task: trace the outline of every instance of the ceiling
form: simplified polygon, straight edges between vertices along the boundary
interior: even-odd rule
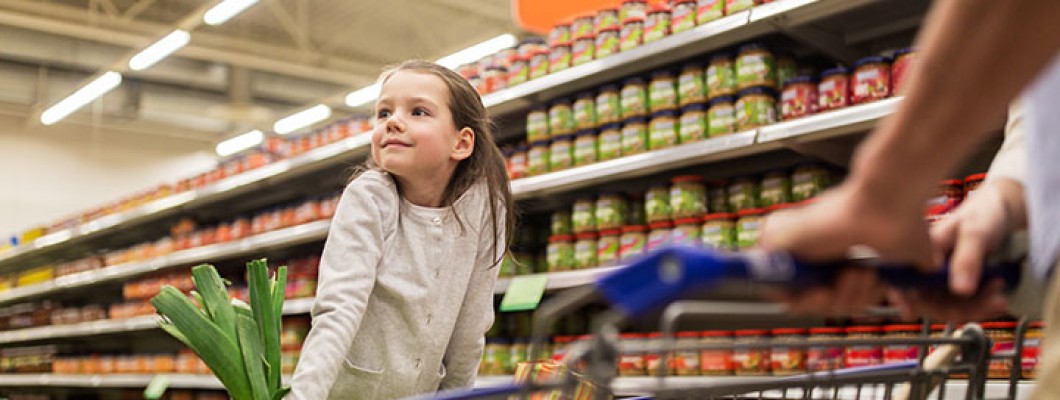
[[[509,0],[262,0],[220,27],[201,24],[191,32],[191,43],[172,56],[144,71],[126,73],[122,86],[58,124],[73,124],[210,143],[253,127],[269,129],[272,121],[304,107],[372,83],[385,66],[411,58],[435,59],[500,34],[521,32],[512,21]],[[26,124],[35,124],[41,110],[70,94],[90,78],[157,40],[198,10],[214,5],[217,0],[2,0],[0,8],[0,114],[24,118]],[[351,110],[338,109],[337,115],[347,115]]]

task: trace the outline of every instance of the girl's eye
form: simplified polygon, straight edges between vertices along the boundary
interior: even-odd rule
[[[429,113],[426,109],[421,107],[418,107],[413,110],[413,115],[416,116],[425,116],[429,115]]]
[[[382,109],[378,111],[376,117],[379,119],[385,118],[390,116],[391,112],[390,111],[385,109]]]

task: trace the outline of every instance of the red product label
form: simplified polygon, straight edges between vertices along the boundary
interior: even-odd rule
[[[882,363],[883,357],[883,352],[881,347],[875,346],[851,346],[846,349],[844,360],[845,367],[858,367],[874,365],[878,365]]]
[[[890,69],[885,65],[866,65],[857,69],[853,76],[853,92],[851,97],[852,103],[857,104],[869,101],[885,98],[890,95]]]
[[[849,83],[847,77],[840,75],[826,77],[818,86],[818,103],[820,111],[831,110],[847,106],[849,103]]]
[[[1021,357],[1022,369],[1026,371],[1032,370],[1037,366],[1040,349],[1040,339],[1036,338],[1029,338],[1024,340],[1024,346]]]
[[[884,363],[888,363],[910,361],[916,361],[918,358],[918,348],[914,345],[894,345],[892,346],[886,346],[884,352],[883,359]]]
[[[773,371],[800,371],[805,370],[807,354],[802,348],[796,348],[774,347],[771,351],[770,357],[771,367]]]
[[[838,369],[843,367],[843,358],[844,356],[842,347],[832,347],[824,348],[818,347],[816,348],[810,348],[807,352],[807,364],[812,371],[821,371]]]
[[[900,93],[907,74],[913,63],[914,57],[911,55],[907,55],[897,58],[891,68],[892,88],[892,92],[896,94]]]
[[[738,349],[733,352],[732,360],[735,370],[750,371],[769,372],[770,368],[770,353],[768,349]]]
[[[700,353],[701,371],[706,372],[710,372],[729,371],[733,369],[733,354],[731,350],[705,350]]]
[[[785,87],[781,97],[781,113],[782,119],[789,119],[803,116],[811,114],[817,109],[818,97],[817,89],[811,83],[805,84],[793,84]]]

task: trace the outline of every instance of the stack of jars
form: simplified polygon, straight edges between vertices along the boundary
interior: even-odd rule
[[[825,111],[843,108],[852,105],[863,104],[893,96],[902,90],[910,67],[914,61],[915,51],[909,47],[894,51],[893,57],[875,56],[862,58],[855,63],[852,70],[841,66],[823,71],[818,79],[808,75],[796,76],[784,81],[781,97],[781,119],[787,120]]]
[[[925,216],[929,223],[937,222],[956,209],[964,199],[973,194],[985,179],[986,173],[977,173],[968,176],[963,179],[947,179],[940,182],[935,196],[928,200]]]

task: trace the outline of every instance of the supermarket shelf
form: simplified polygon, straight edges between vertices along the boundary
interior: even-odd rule
[[[546,290],[556,290],[585,285],[591,283],[598,277],[620,268],[619,265],[614,267],[601,267],[590,269],[573,271],[557,272],[542,274],[548,277]],[[496,295],[505,293],[511,281],[511,278],[499,278],[496,283],[495,290]]]
[[[0,269],[9,268],[15,265],[44,257],[50,252],[66,245],[89,241],[119,230],[125,230],[146,225],[180,211],[218,202],[261,187],[278,178],[306,173],[324,167],[344,162],[350,158],[367,152],[370,135],[361,134],[342,141],[318,148],[296,157],[275,162],[257,169],[222,180],[203,188],[174,195],[160,199],[131,210],[98,218],[75,227],[51,233],[22,246],[0,254]]]
[[[113,281],[149,272],[197,263],[210,262],[220,258],[231,257],[255,253],[265,248],[293,245],[326,238],[331,220],[321,220],[260,234],[235,241],[178,251],[159,257],[143,261],[125,263],[85,272],[59,277],[51,281],[11,289],[0,293],[0,303],[8,302],[55,291],[82,287],[104,282]]]
[[[140,388],[145,387],[157,376],[152,374],[120,374],[98,375],[52,374],[0,374],[0,387],[76,387],[99,388]],[[224,388],[218,379],[212,375],[180,374],[164,374],[169,382],[169,388],[176,389],[213,389],[220,390]],[[512,376],[492,376],[477,378],[474,387],[494,386],[511,382]],[[283,382],[290,382],[291,375],[284,375]]]
[[[880,119],[893,113],[902,100],[901,96],[858,106],[823,113],[783,122],[760,128],[758,132],[758,143],[765,143],[801,137],[811,134],[818,138],[864,131],[874,125]]]
[[[726,383],[743,383],[764,382],[776,378],[760,377],[667,377],[665,382],[676,388],[693,385],[702,386],[707,382]],[[647,395],[643,388],[657,386],[659,378],[651,377],[619,377],[614,382],[615,395],[622,396],[632,396]],[[867,386],[861,390],[860,397],[854,388],[846,387],[841,389],[836,399],[885,399],[885,392],[882,387]],[[945,392],[942,399],[949,400],[961,400],[965,398],[965,394],[968,386],[967,381],[957,380],[950,380],[946,382]],[[1009,383],[1000,381],[987,381],[984,398],[1008,398]],[[805,393],[798,389],[791,389],[786,394],[779,390],[763,392],[761,398],[778,399],[801,399]],[[1019,381],[1016,399],[1021,400],[1030,398],[1030,394],[1034,386],[1034,381]],[[827,395],[816,390],[810,398],[817,399],[832,398],[830,391]],[[927,398],[935,399],[937,395],[937,391]]]

